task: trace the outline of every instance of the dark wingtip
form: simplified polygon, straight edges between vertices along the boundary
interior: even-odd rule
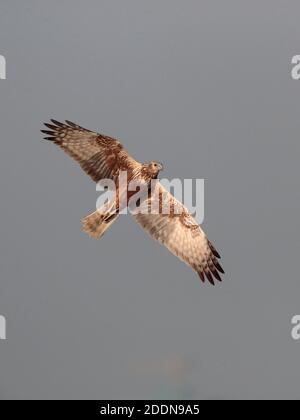
[[[51,122],[57,126],[62,127],[64,126],[64,124],[54,119],[51,119]]]
[[[205,277],[202,271],[199,271],[198,274],[202,282],[205,283]]]
[[[47,123],[43,123],[46,127],[52,130],[57,130],[57,126],[56,126],[52,124]]]
[[[70,127],[75,128],[78,126],[73,122],[69,120],[65,120],[65,123],[69,125]]]
[[[39,130],[43,133],[49,135],[53,135],[53,131],[45,130]]]
[[[222,282],[222,279],[217,271],[218,270],[212,270],[212,273],[215,278],[220,282]]]
[[[215,285],[215,283],[212,275],[210,271],[206,271],[205,273],[207,278],[211,285],[212,284],[214,287]]]
[[[214,264],[217,269],[220,273],[225,274],[225,272],[221,265],[220,265],[218,261],[214,261]]]
[[[217,250],[215,248],[210,241],[208,241],[209,247],[211,251],[216,258],[221,259],[221,257]]]

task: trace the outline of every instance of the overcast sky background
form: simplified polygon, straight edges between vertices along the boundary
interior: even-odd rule
[[[202,399],[299,398],[300,372],[300,343],[291,339],[291,318],[300,311],[299,245],[300,231],[299,153],[300,149],[300,83],[291,79],[291,58],[300,52],[300,1],[176,0],[2,1],[0,5],[0,51],[7,59],[7,80],[0,80],[0,189],[1,193],[0,244],[0,313],[7,318],[7,341],[0,341],[0,399],[72,398],[103,399],[185,397]],[[165,163],[164,176],[171,178],[205,178],[205,230],[221,254],[226,275],[222,284],[214,288],[200,283],[194,272],[152,240],[128,216],[121,217],[101,241],[90,240],[81,230],[80,220],[96,207],[96,187],[74,162],[53,145],[42,141],[41,124],[50,118],[70,119],[86,127],[120,138],[128,150],[140,161],[155,159]]]

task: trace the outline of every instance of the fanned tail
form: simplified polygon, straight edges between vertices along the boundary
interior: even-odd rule
[[[119,215],[114,209],[107,210],[107,206],[102,207],[104,208],[98,210],[87,216],[82,220],[83,230],[86,233],[91,237],[95,239],[100,239],[113,223],[115,222]]]

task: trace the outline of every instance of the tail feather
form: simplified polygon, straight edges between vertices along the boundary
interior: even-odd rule
[[[97,211],[89,215],[82,220],[83,230],[86,233],[91,237],[96,239],[100,239],[108,229],[114,222],[118,218],[119,214],[118,213],[106,212],[101,212],[101,210],[97,210]]]

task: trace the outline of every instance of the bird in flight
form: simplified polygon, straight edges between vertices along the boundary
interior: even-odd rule
[[[215,285],[215,280],[222,281],[219,273],[225,274],[219,262],[220,256],[203,231],[186,207],[173,196],[158,180],[158,176],[163,167],[161,163],[154,161],[142,164],[135,160],[123,147],[119,140],[91,131],[69,121],[62,123],[52,119],[50,123],[44,123],[48,130],[40,130],[46,135],[45,139],[53,142],[79,163],[82,169],[97,183],[104,179],[109,179],[115,182],[118,190],[119,176],[121,172],[127,172],[127,182],[138,181],[147,188],[147,195],[141,200],[140,206],[145,208],[158,208],[157,212],[133,212],[132,215],[137,223],[142,227],[156,240],[166,247],[175,255],[196,271],[203,282],[207,279],[211,284]],[[99,209],[83,219],[83,231],[98,240],[116,220],[122,208],[127,205],[130,197],[126,196],[125,201],[118,197],[124,197],[124,192],[120,191],[118,195]],[[169,205],[170,212],[163,211],[164,205]],[[148,187],[155,180],[154,192]]]

